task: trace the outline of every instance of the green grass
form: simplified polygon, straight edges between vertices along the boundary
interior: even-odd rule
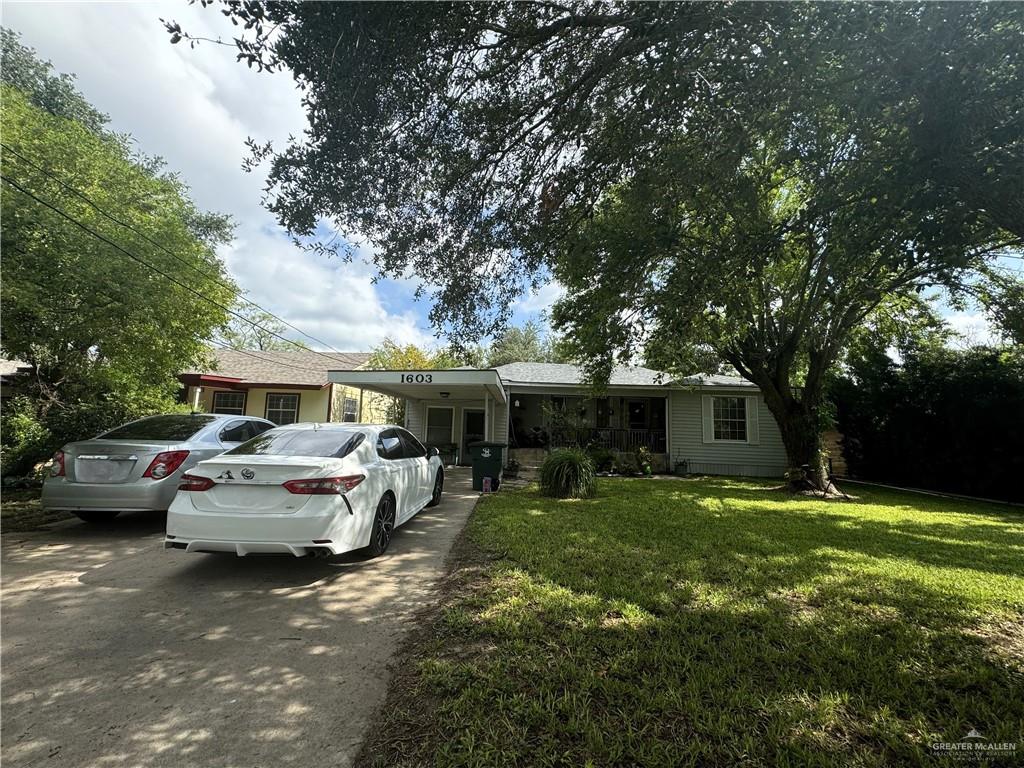
[[[593,500],[558,500],[542,497],[533,488],[489,496],[474,513],[442,610],[408,652],[389,699],[384,723],[364,749],[363,761],[376,764],[507,765],[908,765],[933,763],[929,743],[958,741],[973,726],[992,741],[1020,742],[1024,728],[1024,511],[894,492],[864,491],[855,503],[792,498],[759,483],[725,480],[601,480]]]

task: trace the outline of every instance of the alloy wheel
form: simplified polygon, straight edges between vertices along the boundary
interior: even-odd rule
[[[377,549],[382,552],[387,548],[394,528],[395,516],[395,510],[393,502],[390,497],[384,497],[378,505],[377,514]]]

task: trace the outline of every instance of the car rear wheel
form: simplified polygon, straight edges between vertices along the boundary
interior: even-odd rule
[[[94,523],[98,523],[109,522],[119,515],[119,511],[105,511],[94,510],[92,511],[80,511],[73,513],[78,517],[85,522]]]
[[[382,555],[388,548],[394,530],[396,517],[396,504],[393,496],[387,493],[379,502],[375,514],[373,528],[371,532],[369,549],[374,556]]]
[[[436,475],[435,482],[431,499],[426,506],[430,507],[437,506],[441,500],[443,489],[443,470],[439,469]]]

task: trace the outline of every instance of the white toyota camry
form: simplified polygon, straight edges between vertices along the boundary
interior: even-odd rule
[[[428,451],[411,433],[394,425],[330,424],[303,423],[274,428],[214,458],[199,463],[182,476],[176,497],[168,510],[165,548],[183,549],[190,552],[281,553],[328,556],[366,547],[379,556],[388,548],[394,530],[426,506],[435,506],[441,499],[444,479],[443,466],[435,448]]]

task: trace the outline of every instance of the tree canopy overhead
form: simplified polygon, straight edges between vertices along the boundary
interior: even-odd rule
[[[552,315],[598,381],[616,360],[653,359],[680,373],[701,357],[726,359],[761,388],[783,434],[792,466],[816,465],[823,377],[857,326],[880,307],[934,284],[956,289],[1024,236],[1020,159],[1024,154],[1024,6],[986,3],[672,3],[584,2],[418,4],[228,3],[222,11],[246,27],[234,44],[250,66],[290,69],[303,89],[311,129],[286,147],[254,147],[254,158],[271,158],[267,204],[293,233],[311,235],[321,218],[373,242],[380,271],[395,275],[411,270],[436,289],[432,321],[457,342],[471,342],[500,328],[522,288],[552,273],[570,288]],[[189,36],[171,21],[172,41]]]

